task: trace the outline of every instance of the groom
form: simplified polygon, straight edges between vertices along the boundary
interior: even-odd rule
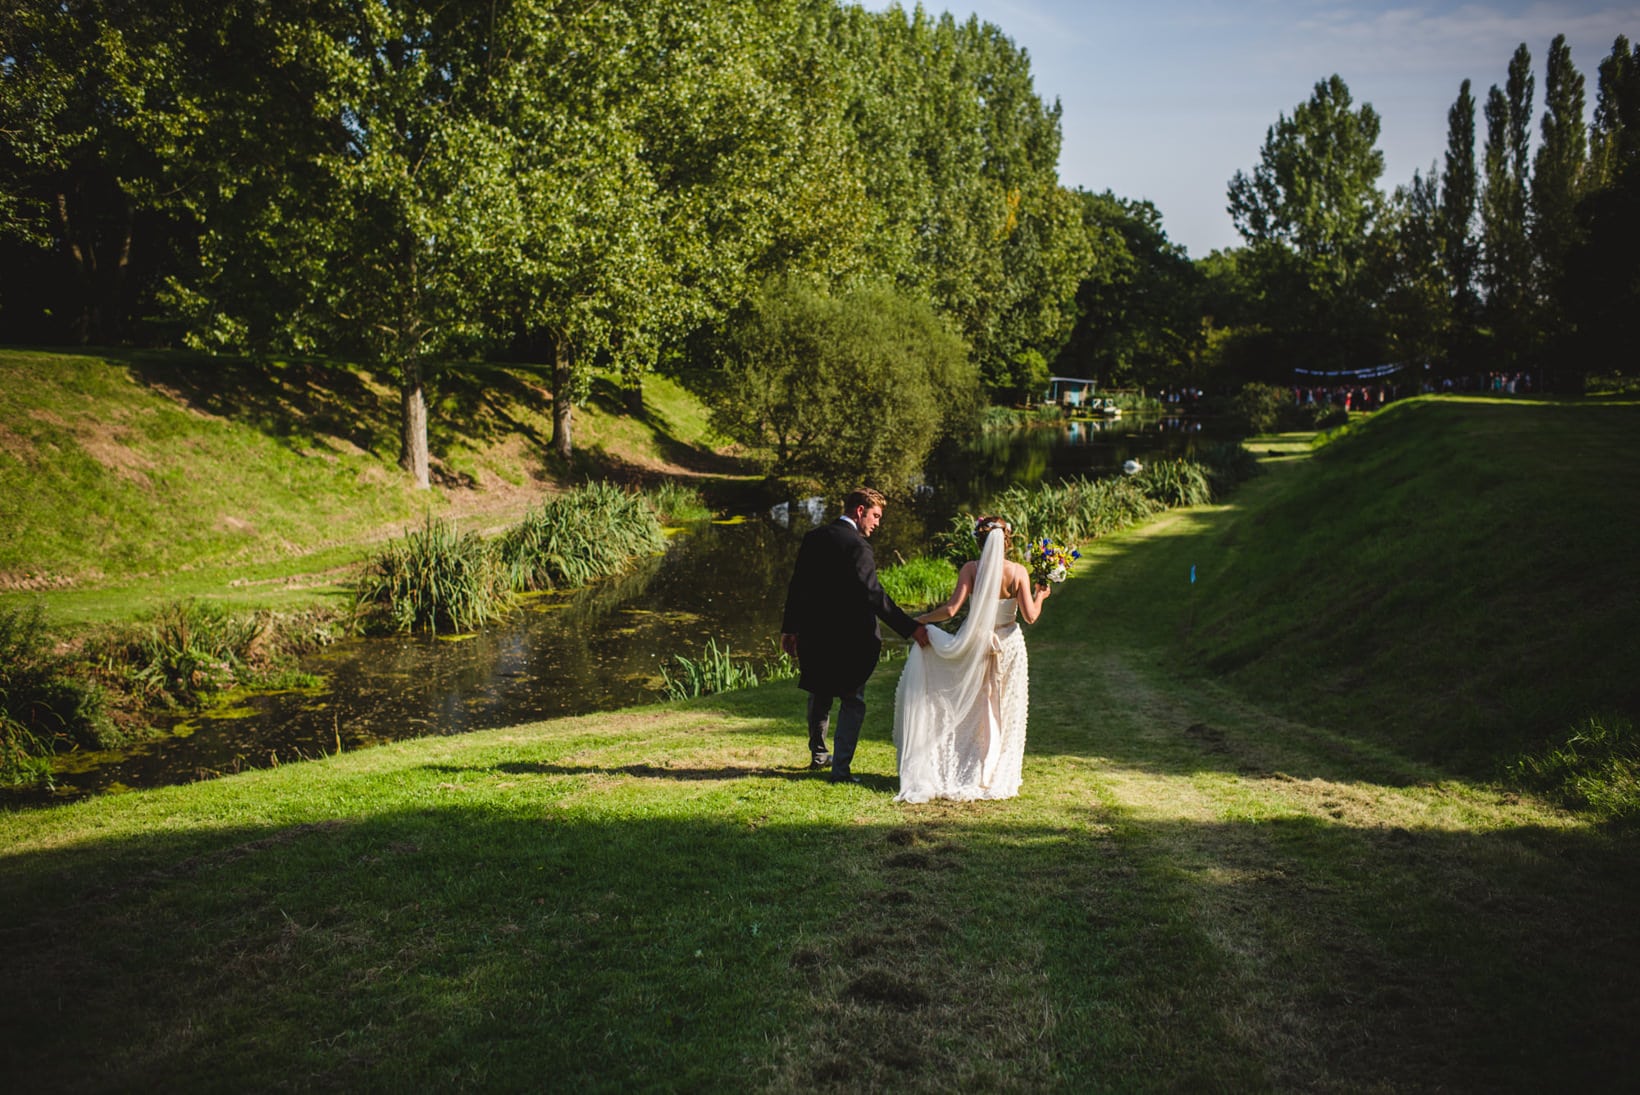
[[[860,487],[845,497],[842,514],[833,522],[810,531],[802,542],[788,590],[782,621],[781,649],[800,660],[799,688],[808,692],[807,717],[812,768],[831,766],[831,783],[856,783],[850,769],[865,714],[864,687],[876,665],[882,645],[878,619],[886,622],[901,636],[927,645],[927,629],[913,620],[885,592],[878,581],[874,557],[867,541],[881,520],[885,499],[875,489]],[[834,753],[827,755],[825,740],[833,699],[840,700]]]

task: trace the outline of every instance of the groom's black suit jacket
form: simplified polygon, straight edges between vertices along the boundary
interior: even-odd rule
[[[798,554],[783,613],[781,633],[798,635],[800,675],[799,687],[817,695],[854,695],[874,671],[881,649],[880,619],[908,639],[918,626],[885,592],[878,581],[874,556],[864,535],[850,522],[841,518],[806,533]]]

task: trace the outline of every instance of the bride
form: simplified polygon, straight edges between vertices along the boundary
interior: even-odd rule
[[[955,635],[930,627],[928,647],[912,647],[897,688],[894,733],[901,787],[895,801],[918,803],[938,799],[963,800],[1012,798],[1019,790],[1026,728],[1028,675],[1026,649],[1016,616],[1034,624],[1050,591],[1047,587],[1033,588],[1027,568],[1008,559],[1012,526],[1000,516],[986,516],[976,522],[975,535],[982,547],[980,558],[963,565],[950,600],[917,618],[920,624],[950,619],[973,594],[968,616]]]

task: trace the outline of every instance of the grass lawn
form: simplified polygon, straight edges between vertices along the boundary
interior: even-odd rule
[[[697,700],[402,744],[203,783],[0,817],[0,899],[10,943],[0,961],[0,1068],[18,1090],[343,1088],[810,1090],[1618,1090],[1640,1065],[1637,830],[1562,810],[1496,783],[1459,748],[1497,720],[1418,733],[1423,668],[1338,702],[1331,668],[1304,674],[1279,666],[1283,643],[1312,642],[1308,612],[1261,613],[1298,499],[1351,468],[1346,440],[1311,460],[1288,442],[1229,505],[1182,510],[1084,548],[1084,561],[1028,633],[1032,704],[1023,793],[1003,804],[896,806],[888,731],[897,663],[873,679],[858,787],[831,787],[806,773],[800,695],[790,682]],[[1428,484],[1369,445],[1358,459],[1390,460],[1379,483],[1410,503]],[[1333,608],[1328,632],[1389,643],[1383,621]],[[1405,613],[1399,650],[1441,646],[1440,620]],[[1316,584],[1332,590],[1350,569],[1333,546],[1308,556]],[[1593,584],[1624,558],[1621,544],[1582,557]],[[1363,440],[1419,425],[1416,409],[1370,423]],[[1507,645],[1473,672],[1500,680],[1514,655]],[[1338,512],[1321,509],[1308,527],[1326,545]],[[1384,549],[1378,576],[1412,565]],[[1230,659],[1257,636],[1264,657]]]

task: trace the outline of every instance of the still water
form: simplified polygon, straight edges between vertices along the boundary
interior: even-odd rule
[[[795,506],[796,520],[758,513],[676,531],[665,554],[646,560],[626,575],[576,592],[529,597],[507,622],[481,634],[451,639],[420,637],[345,640],[306,659],[302,668],[325,679],[321,690],[260,695],[171,725],[164,736],[122,752],[61,757],[53,802],[105,791],[179,783],[412,737],[447,735],[664,699],[662,671],[677,653],[698,660],[709,638],[756,662],[773,657],[786,583],[809,517]],[[1015,485],[1031,486],[1077,475],[1095,477],[1115,473],[1125,460],[1190,454],[1202,436],[1198,422],[1175,419],[1124,419],[992,434],[937,454],[915,504],[891,507],[873,542],[881,566],[915,555],[958,512],[979,512],[996,492]]]

